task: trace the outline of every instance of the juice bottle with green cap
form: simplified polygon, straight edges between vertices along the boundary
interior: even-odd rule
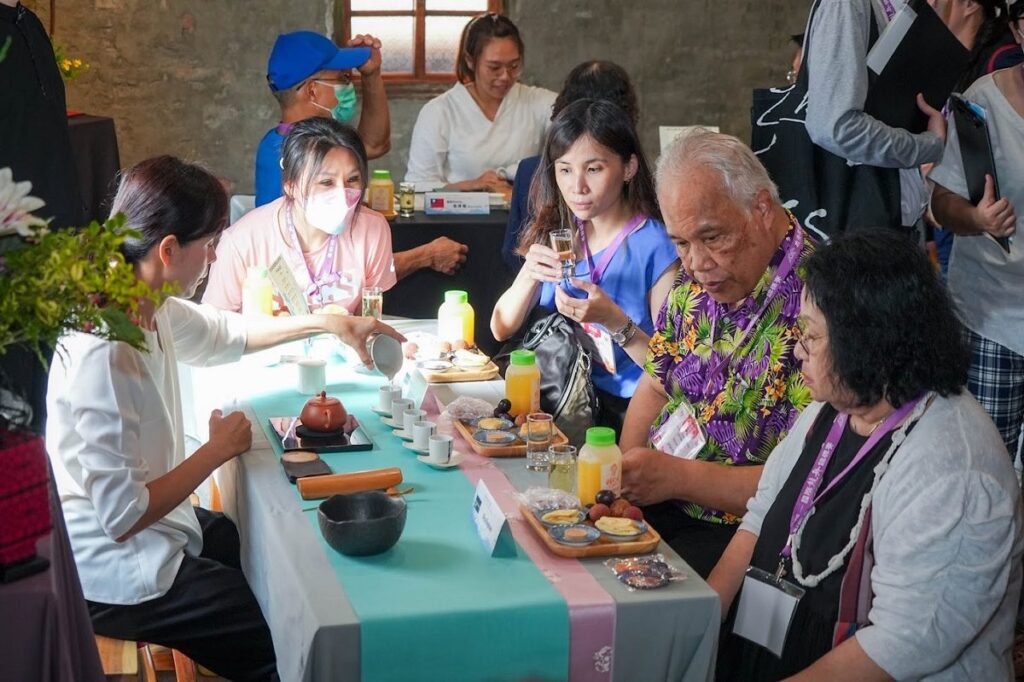
[[[390,214],[394,213],[394,184],[388,170],[374,170],[368,186],[369,202],[370,209],[386,214]]]
[[[514,416],[536,412],[540,411],[540,371],[536,364],[536,357],[533,351],[519,349],[514,351],[510,355],[510,363],[505,376],[506,398],[511,402],[510,414]]]
[[[452,343],[463,340],[468,348],[474,346],[474,335],[475,317],[474,310],[468,302],[468,295],[466,291],[460,290],[451,290],[444,293],[444,301],[438,312],[438,336],[441,341]]]
[[[618,496],[621,492],[622,454],[616,443],[616,435],[613,429],[606,427],[590,427],[586,433],[586,443],[580,451],[577,460],[577,491],[581,504],[590,505],[595,503],[596,494],[602,490],[611,490]]]
[[[243,315],[273,315],[273,288],[269,278],[268,268],[261,266],[252,266],[248,268],[246,277],[243,283],[241,311]]]

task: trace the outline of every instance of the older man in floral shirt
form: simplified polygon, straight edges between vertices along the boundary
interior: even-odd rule
[[[731,538],[750,497],[754,496],[764,462],[810,400],[793,353],[802,284],[802,262],[813,250],[813,242],[779,201],[775,186],[753,153],[736,138],[699,130],[675,142],[663,155],[658,166],[658,193],[668,232],[677,247],[683,266],[660,313],[645,364],[646,373],[630,403],[622,433],[624,496],[645,507],[645,516],[673,548],[702,576],[707,576]]]

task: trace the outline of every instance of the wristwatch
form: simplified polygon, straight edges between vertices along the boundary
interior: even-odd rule
[[[620,330],[610,332],[610,336],[615,343],[620,346],[625,346],[630,341],[637,331],[637,327],[631,319],[627,317],[627,320],[624,326]]]

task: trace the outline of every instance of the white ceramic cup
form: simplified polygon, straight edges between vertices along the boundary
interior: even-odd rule
[[[428,457],[432,462],[442,464],[447,464],[451,458],[453,446],[453,437],[449,435],[439,435],[431,435],[428,440]]]
[[[403,413],[403,429],[407,434],[412,434],[413,430],[413,426],[416,422],[424,420],[426,416],[426,412],[421,409],[408,408]]]
[[[404,425],[404,419],[403,414],[405,410],[413,408],[413,401],[409,399],[393,399],[391,406],[391,420],[398,428],[402,428]]]
[[[391,412],[393,401],[402,399],[402,389],[398,386],[389,385],[379,387],[378,409],[383,412]]]
[[[322,391],[326,390],[326,361],[314,358],[303,358],[296,362],[298,370],[298,380],[297,389],[301,394],[308,395],[315,395]]]
[[[434,435],[436,430],[436,424],[431,421],[418,421],[413,424],[413,446],[422,450],[427,450],[430,436]]]

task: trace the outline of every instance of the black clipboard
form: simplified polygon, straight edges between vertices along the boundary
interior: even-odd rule
[[[921,133],[927,129],[928,117],[917,107],[916,96],[919,91],[931,106],[937,109],[942,108],[968,65],[970,53],[950,30],[926,0],[908,0],[905,6],[897,13],[872,47],[867,60],[869,70],[877,74],[869,88],[863,111],[890,126],[905,129],[913,133]]]
[[[991,175],[994,182],[995,197],[998,201],[1000,196],[998,178],[996,172],[987,120],[975,110],[974,105],[958,93],[953,93],[950,98],[950,109],[957,134],[970,204],[977,206],[984,196],[986,175]],[[1008,237],[996,237],[992,237],[1007,254],[1011,250]]]

